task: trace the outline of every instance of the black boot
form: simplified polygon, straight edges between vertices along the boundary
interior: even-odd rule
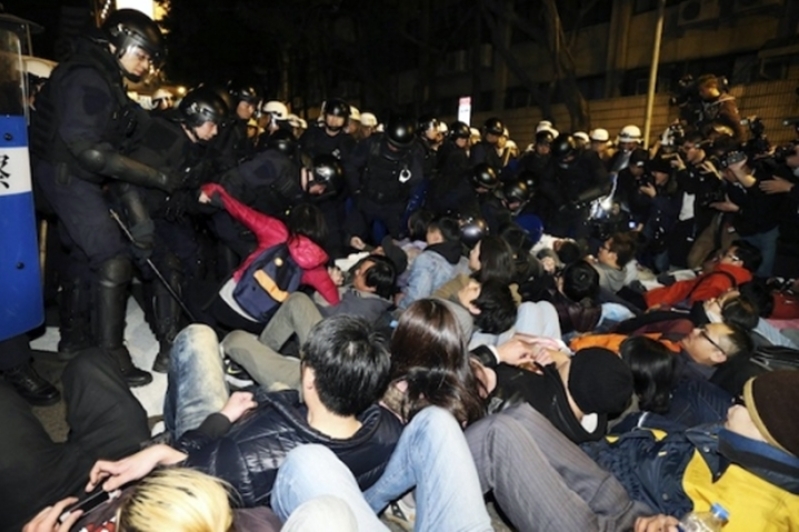
[[[90,313],[91,297],[91,287],[81,279],[77,278],[68,280],[62,283],[59,308],[60,322],[60,340],[58,344],[59,359],[66,360],[73,358],[81,351],[93,346],[94,340],[91,331]]]
[[[97,297],[96,313],[97,317],[97,337],[100,347],[117,362],[127,384],[131,387],[136,387],[148,384],[152,381],[152,375],[134,366],[128,350],[124,345],[124,333],[127,302],[127,287],[132,275],[132,265],[128,259],[121,257],[115,257],[103,263],[98,270]]]
[[[12,368],[3,371],[4,377],[27,402],[35,406],[48,406],[59,402],[61,396],[59,391],[50,383],[39,375],[29,361]]]
[[[169,357],[174,339],[179,331],[179,324],[181,317],[181,308],[179,304],[160,280],[155,280],[153,286],[153,300],[152,305],[154,317],[154,327],[156,336],[159,341],[159,350],[151,370],[161,373],[166,373],[169,366]],[[181,283],[182,277],[179,270],[180,264],[176,257],[168,257],[164,274],[173,290],[180,296],[181,292]]]

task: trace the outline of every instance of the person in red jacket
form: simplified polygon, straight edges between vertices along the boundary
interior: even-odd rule
[[[699,301],[704,301],[719,296],[731,288],[736,288],[742,284],[751,281],[753,277],[753,272],[757,270],[762,260],[761,252],[748,242],[737,240],[729,248],[714,267],[709,271],[689,280],[675,282],[671,285],[654,289],[643,294],[647,308],[663,306],[675,306],[679,304],[686,304],[690,306]]]
[[[253,232],[258,242],[257,247],[237,269],[219,291],[210,304],[204,306],[201,320],[213,326],[221,326],[228,329],[241,329],[258,334],[264,328],[264,322],[256,319],[239,306],[233,297],[233,290],[250,264],[267,249],[283,243],[287,244],[290,255],[302,270],[301,284],[314,288],[331,305],[339,304],[339,292],[326,266],[330,257],[319,243],[325,240],[326,227],[322,213],[312,204],[299,204],[292,209],[288,217],[288,224],[253,209],[236,200],[219,184],[210,183],[203,186],[199,201],[224,208],[234,218]]]

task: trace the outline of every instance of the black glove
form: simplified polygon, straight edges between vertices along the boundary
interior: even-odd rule
[[[132,246],[132,252],[137,261],[143,263],[147,261],[151,256],[154,248],[154,232],[155,228],[154,223],[150,218],[130,228],[130,232],[133,239]]]

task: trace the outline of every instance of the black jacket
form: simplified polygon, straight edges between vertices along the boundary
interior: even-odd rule
[[[298,391],[289,390],[262,395],[256,410],[232,425],[222,414],[210,415],[199,429],[184,433],[174,446],[189,455],[184,466],[195,468],[222,479],[232,485],[240,495],[244,506],[268,505],[277,471],[289,451],[302,444],[315,443],[324,445],[332,450],[353,472],[362,490],[376,482],[384,470],[402,431],[402,425],[392,413],[377,405],[371,406],[358,417],[363,425],[352,438],[341,440],[330,438],[307,425],[307,407],[300,402]]]

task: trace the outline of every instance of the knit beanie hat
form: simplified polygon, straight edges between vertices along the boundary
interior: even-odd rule
[[[585,413],[597,413],[601,414],[618,413],[624,411],[633,393],[633,376],[629,367],[619,356],[604,348],[589,348],[578,351],[572,358],[569,371],[568,386],[569,392],[580,410]]]
[[[775,371],[762,374],[746,382],[743,392],[745,404],[752,420],[767,442],[774,446],[795,456],[799,456],[799,371]]]

